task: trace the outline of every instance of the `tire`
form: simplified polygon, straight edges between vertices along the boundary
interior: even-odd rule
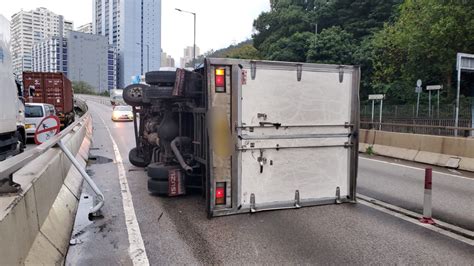
[[[175,83],[176,77],[176,72],[174,71],[152,71],[145,74],[145,81],[147,84],[154,85],[159,85],[165,83]]]
[[[26,147],[26,139],[21,131],[17,131],[16,134],[19,141],[20,142],[19,147],[19,153],[23,153]]]
[[[169,177],[169,170],[173,169],[177,169],[179,167],[173,166],[165,166],[161,163],[153,163],[148,165],[147,169],[147,173],[150,178],[150,179],[160,181],[168,181]]]
[[[150,179],[148,181],[148,191],[153,194],[162,195],[166,195],[168,194],[169,186],[169,182],[167,181],[161,181]]]
[[[143,84],[133,84],[128,86],[123,90],[123,98],[126,103],[132,106],[139,106],[143,104],[143,100],[145,92],[145,90],[149,87]]]
[[[129,160],[131,164],[137,167],[145,167],[150,163],[147,161],[143,158],[139,156],[138,157],[138,152],[137,148],[134,148],[130,150],[129,155]]]

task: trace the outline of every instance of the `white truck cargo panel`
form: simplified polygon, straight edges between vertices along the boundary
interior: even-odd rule
[[[16,85],[14,80],[10,50],[10,25],[7,19],[0,15],[0,93],[1,97],[0,110],[0,133],[12,132],[16,131],[17,113],[18,115],[18,99]]]
[[[232,195],[232,204],[222,208],[211,208],[213,215],[223,215],[239,212],[258,211],[351,201],[355,199],[355,181],[357,172],[358,104],[359,68],[350,66],[340,66],[278,62],[234,60],[211,60],[211,65],[233,64],[232,103],[233,108],[230,125],[237,126],[233,134],[236,149],[232,157],[232,187],[227,192]],[[242,69],[235,70],[237,65]]]

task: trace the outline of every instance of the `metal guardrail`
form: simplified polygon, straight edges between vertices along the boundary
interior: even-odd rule
[[[86,119],[87,119],[91,116],[86,103],[79,99],[75,99],[78,106],[82,105],[86,112],[83,116],[46,142],[32,149],[0,162],[0,180],[9,179],[10,183],[14,184],[13,179],[13,174],[55,146],[59,146],[61,149],[85,179],[97,195],[98,197],[98,204],[90,209],[90,214],[95,215],[104,204],[105,197],[97,186],[80,165],[71,152],[67,149],[62,141],[65,136],[75,131],[76,127],[84,125]]]
[[[79,94],[77,96],[84,100],[86,100],[95,102],[106,105],[111,105],[110,98],[106,96],[89,95],[87,94]]]
[[[452,126],[432,125],[414,124],[394,123],[385,123],[365,121],[360,121],[361,125],[370,125],[367,127],[361,127],[364,129],[372,129],[386,131],[408,133],[416,133],[414,129],[432,129],[432,132],[424,132],[420,134],[438,135],[449,136],[454,136],[454,130],[463,131],[467,133],[463,136],[472,136],[474,133],[474,128],[468,127],[458,127]]]

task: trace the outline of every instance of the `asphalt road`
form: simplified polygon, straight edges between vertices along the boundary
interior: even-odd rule
[[[360,156],[358,183],[358,193],[419,213],[423,213],[424,182],[424,178],[426,165],[385,158],[377,158],[364,156]],[[433,217],[452,224],[474,231],[474,174],[469,172],[451,171],[443,168],[433,167],[432,191]]]
[[[94,141],[91,155],[100,157],[99,163],[91,164],[88,169],[104,192],[107,201],[103,211],[104,218],[86,224],[76,231],[76,245],[71,246],[66,265],[115,264],[129,265],[128,241],[116,164],[106,159],[114,159],[111,140],[105,128],[109,128],[123,158],[135,210],[148,258],[151,264],[251,264],[313,264],[317,263],[334,264],[385,264],[389,263],[414,264],[471,264],[474,259],[474,247],[376,210],[361,204],[332,205],[300,209],[247,214],[210,219],[206,218],[204,199],[197,195],[174,198],[161,198],[150,195],[147,191],[147,176],[143,169],[133,167],[128,161],[128,151],[134,147],[133,123],[115,123],[110,120],[112,107],[89,101],[89,105],[94,121]]]

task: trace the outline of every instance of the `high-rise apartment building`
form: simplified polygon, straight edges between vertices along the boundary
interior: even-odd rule
[[[54,37],[47,39],[35,44],[32,51],[33,59],[33,71],[38,72],[63,72],[72,81],[82,81],[92,86],[95,91],[100,93],[109,90],[117,88],[116,77],[117,56],[114,48],[108,44],[107,38],[103,36],[73,31],[70,31],[67,36],[63,38],[62,55],[59,48],[61,41],[59,37]],[[62,59],[62,66],[60,63]]]
[[[73,29],[73,24],[71,21],[67,21],[61,16],[56,14],[45,8],[41,8],[29,11],[20,11],[12,16],[11,26],[12,38],[11,43],[12,57],[14,73],[20,76],[23,71],[32,71],[33,69],[32,49],[35,43],[48,39],[54,36],[64,36],[69,31]]]
[[[42,40],[33,45],[32,52],[32,59],[33,67],[32,71],[39,72],[62,72],[66,75],[68,74],[67,57],[67,41],[64,37],[62,40],[62,54],[61,51],[61,37],[54,36],[49,39]]]
[[[79,32],[90,34],[93,34],[93,26],[92,22],[85,24],[78,27],[76,31]]]
[[[160,68],[161,58],[161,0],[94,0],[93,21],[93,29],[94,33],[108,37],[109,43],[116,47],[118,55],[118,87],[125,87],[131,83],[132,77],[143,74],[148,71],[157,70]]]
[[[173,58],[165,52],[162,52],[161,55],[161,67],[175,67],[175,62],[174,58]]]
[[[184,49],[183,57],[180,60],[180,66],[184,68],[187,64],[192,63],[193,59],[194,48],[193,46],[189,46]],[[200,51],[199,47],[196,46],[196,58],[200,55]]]
[[[72,81],[84,81],[93,87],[95,91],[100,93],[109,90],[117,88],[116,79],[116,67],[117,63],[115,49],[108,43],[108,39],[104,36],[73,31],[69,32],[67,37],[68,41],[68,52],[67,56],[68,70],[68,78]]]

